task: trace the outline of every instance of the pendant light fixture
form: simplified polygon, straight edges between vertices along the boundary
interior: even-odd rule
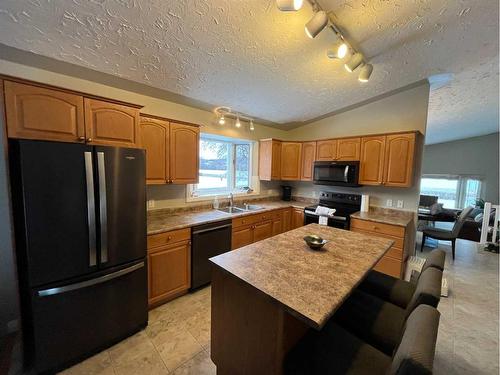
[[[332,48],[327,51],[327,56],[332,59],[342,59],[346,57],[349,49],[348,45],[342,40],[339,40],[334,44]]]
[[[305,26],[305,32],[308,37],[312,39],[316,37],[327,25],[329,20],[328,16],[325,11],[321,10],[316,12],[311,19]]]
[[[364,83],[368,82],[373,71],[373,65],[369,64],[365,64],[362,68],[359,75],[358,79],[359,81]]]
[[[359,67],[363,62],[363,56],[361,53],[357,52],[352,56],[348,62],[344,65],[346,70],[351,73]]]
[[[297,11],[301,9],[303,4],[303,0],[276,0],[276,3],[280,11]]]

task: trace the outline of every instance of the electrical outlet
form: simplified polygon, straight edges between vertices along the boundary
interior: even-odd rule
[[[397,208],[403,208],[404,206],[404,201],[402,200],[398,200],[397,203]]]
[[[318,191],[313,191],[312,194],[312,198],[317,198],[318,193],[316,192]]]
[[[155,207],[155,201],[153,200],[148,200],[147,202],[149,210],[150,209],[151,209]]]
[[[387,207],[392,207],[393,203],[392,199],[387,199],[386,204]]]

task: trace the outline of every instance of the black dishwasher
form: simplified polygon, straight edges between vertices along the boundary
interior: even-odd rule
[[[211,264],[208,259],[231,250],[232,221],[230,220],[219,221],[212,223],[200,225],[192,228],[191,264],[191,291],[211,282]]]

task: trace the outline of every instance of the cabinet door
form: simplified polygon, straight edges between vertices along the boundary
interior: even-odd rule
[[[337,140],[323,140],[321,141],[317,141],[317,151],[316,160],[319,161],[326,161],[335,160],[337,155]]]
[[[281,142],[279,141],[273,140],[272,143],[272,155],[271,172],[271,176],[273,180],[279,180],[281,177]]]
[[[292,209],[290,208],[288,208],[283,210],[283,233],[292,229]]]
[[[304,225],[304,213],[303,209],[300,209],[294,208],[293,211],[292,223],[293,229],[299,228],[300,227]]]
[[[189,184],[198,182],[199,168],[199,127],[189,125],[174,123],[170,123],[170,182],[176,184]]]
[[[272,222],[272,236],[274,236],[283,233],[283,222],[281,218],[274,218]]]
[[[139,109],[122,105],[94,99],[84,98],[85,110],[85,123],[87,143],[98,145],[104,145],[124,147],[139,147]]]
[[[338,139],[337,154],[336,160],[345,161],[360,161],[360,156],[361,138],[347,138],[345,139]]]
[[[190,285],[190,246],[188,241],[186,241],[164,247],[163,249],[149,255],[149,280],[150,284],[149,291],[149,303],[153,304],[160,301],[167,300],[189,289]]]
[[[361,143],[361,155],[360,166],[359,183],[363,185],[381,185],[383,181],[385,145],[386,140],[386,136],[374,136],[370,137],[363,137]]]
[[[140,129],[141,139],[141,147],[146,150],[146,180],[147,184],[163,184],[167,183],[169,176],[168,150],[169,138],[169,124],[165,121],[145,117],[141,117]]]
[[[415,133],[410,133],[406,134],[387,135],[386,139],[385,158],[384,185],[388,186],[403,187],[408,187],[412,186],[413,180],[413,172],[415,140]]]
[[[233,229],[232,234],[232,248],[233,250],[250,244],[253,242],[253,226],[247,226],[245,227],[244,227]]]
[[[83,97],[63,92],[9,81],[5,81],[5,103],[8,137],[18,138],[72,142],[84,142],[85,138],[84,111]]]
[[[300,180],[301,160],[301,152],[302,144],[298,142],[282,142],[281,153],[281,180]]]
[[[254,231],[253,236],[253,242],[255,242],[266,239],[272,237],[273,233],[273,224],[271,220],[261,223],[255,225],[253,231]]]
[[[302,155],[301,176],[301,180],[306,181],[311,181],[313,178],[313,168],[316,155],[316,142],[304,142],[302,145]]]

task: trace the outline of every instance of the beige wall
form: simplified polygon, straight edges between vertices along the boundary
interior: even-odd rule
[[[306,140],[407,130],[418,130],[424,134],[426,129],[429,88],[427,83],[331,116],[315,122],[289,131],[285,131],[259,124],[255,124],[255,131],[251,132],[245,128],[237,129],[232,126],[222,127],[216,123],[214,113],[150,96],[136,93],[131,90],[110,86],[79,78],[0,59],[0,74],[4,74],[120,100],[144,105],[142,112],[203,125],[202,132],[237,138],[255,140],[263,138],[273,138],[293,140]],[[405,209],[415,210],[417,206],[419,188],[417,179],[415,186],[409,189],[390,189],[382,187],[365,187],[358,189],[347,189],[318,186],[303,182],[293,182],[294,194],[314,198],[321,189],[371,194],[373,205],[384,206],[387,199],[393,199],[394,206],[398,200],[403,200]],[[160,208],[185,205],[186,188],[182,186],[148,186],[148,199],[155,200],[155,209]],[[279,195],[280,182],[261,182],[260,187],[261,195]],[[257,176],[258,143],[255,144],[252,175]],[[420,161],[421,151],[418,151],[416,174],[420,176]]]
[[[289,131],[287,135],[288,139],[309,140],[347,136],[410,130],[418,130],[424,135],[426,130],[429,94],[429,85],[426,83],[390,96]],[[416,182],[412,188],[394,188],[365,186],[360,188],[347,188],[320,186],[305,182],[294,182],[290,184],[294,189],[293,194],[308,197],[317,197],[319,190],[347,192],[362,194],[369,194],[371,198],[370,205],[385,207],[388,199],[392,199],[394,209],[399,199],[405,203],[403,209],[416,211],[418,205],[420,172],[423,143],[423,137],[421,137],[417,149],[416,165],[414,178]]]
[[[142,105],[145,107],[140,112],[203,125],[201,132],[243,139],[256,140],[263,138],[284,138],[286,132],[256,123],[255,131],[251,132],[244,126],[240,129],[228,125],[224,126],[217,125],[214,113],[152,97],[86,80],[0,59],[0,73],[65,88]],[[186,186],[165,186],[148,187],[148,199],[155,200],[155,209],[176,206],[185,205]],[[262,182],[260,187],[261,195],[275,195],[279,193],[279,184]],[[253,169],[252,174],[257,177],[258,155],[258,141],[254,148]]]

